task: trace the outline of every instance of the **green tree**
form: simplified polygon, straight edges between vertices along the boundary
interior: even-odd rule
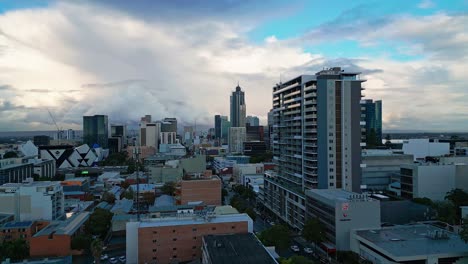
[[[436,210],[437,214],[437,220],[442,221],[453,225],[458,223],[457,210],[457,209],[453,204],[453,203],[446,201],[437,201],[439,202],[434,202],[433,207]]]
[[[79,250],[88,249],[89,246],[91,242],[91,237],[88,235],[79,235],[75,237],[74,237],[71,242],[71,248],[74,249]]]
[[[459,217],[461,216],[460,207],[461,206],[463,206],[468,205],[468,193],[464,191],[461,189],[454,189],[446,193],[445,199],[450,201],[455,207],[457,212],[457,216]]]
[[[462,230],[460,232],[460,236],[462,240],[466,243],[468,243],[468,217],[464,218],[463,221]]]
[[[21,261],[29,257],[29,246],[27,242],[23,239],[18,239],[12,241],[4,242],[4,243],[0,245],[0,259],[4,259],[9,258],[13,261]]]
[[[256,214],[253,208],[251,207],[250,207],[246,209],[245,212],[245,213],[249,215],[250,219],[251,218],[254,222],[256,218]]]
[[[126,181],[125,181],[121,183],[120,186],[121,188],[126,189],[131,185]]]
[[[98,239],[93,240],[90,245],[90,249],[94,259],[95,263],[98,264],[100,263],[100,260],[103,249],[103,245],[102,241],[98,238]]]
[[[125,192],[124,194],[124,198],[131,200],[134,198],[134,192],[132,188],[128,188]]]
[[[102,199],[101,200],[106,202],[110,204],[114,204],[116,199],[115,195],[109,192],[104,192],[102,196]]]
[[[18,158],[18,154],[17,153],[13,151],[8,151],[10,152],[6,152],[3,156],[3,159],[14,158]]]
[[[303,256],[295,255],[287,259],[280,259],[280,264],[313,264],[315,263],[311,260]]]
[[[161,192],[164,194],[173,196],[175,192],[176,188],[176,187],[174,182],[166,182],[161,188]]]
[[[155,193],[153,192],[147,192],[143,193],[143,200],[142,202],[146,203],[148,205],[153,205],[155,200]]]
[[[305,224],[302,231],[302,235],[307,241],[316,243],[317,244],[323,241],[325,236],[325,228],[322,222],[320,222],[318,218],[313,218],[305,223]]]
[[[433,207],[434,205],[433,201],[430,199],[426,197],[422,198],[413,198],[412,201],[416,203],[424,205]]]
[[[111,222],[113,214],[110,211],[99,208],[97,208],[90,216],[88,220],[85,225],[85,229],[87,233],[94,236],[99,236],[103,240],[106,236],[111,226]]]
[[[290,233],[290,231],[288,227],[283,225],[275,225],[265,230],[260,233],[259,238],[265,246],[274,246],[279,249],[285,249],[289,247],[291,242]]]

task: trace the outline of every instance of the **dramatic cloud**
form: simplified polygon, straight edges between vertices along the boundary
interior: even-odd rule
[[[129,1],[88,1],[77,3],[68,1],[41,8],[8,12],[0,16],[0,84],[0,114],[0,130],[55,129],[47,110],[52,112],[61,127],[81,129],[82,115],[107,114],[112,122],[126,122],[132,124],[145,114],[152,114],[154,118],[177,117],[181,123],[213,125],[213,114],[229,114],[229,94],[239,82],[246,92],[247,113],[259,116],[264,125],[271,105],[272,87],[277,82],[303,74],[312,74],[324,67],[338,66],[361,71],[366,79],[366,96],[384,100],[384,129],[412,129],[424,127],[435,130],[460,130],[468,127],[460,122],[468,112],[466,107],[464,85],[468,80],[464,70],[468,65],[467,30],[468,16],[439,13],[425,17],[415,17],[408,15],[395,15],[383,17],[367,16],[363,5],[344,13],[336,19],[314,28],[297,38],[280,40],[271,35],[261,43],[251,43],[247,33],[261,21],[280,15],[276,6],[258,16],[252,11],[259,3],[255,1],[218,1],[208,6],[205,1],[194,1],[189,7],[169,1],[158,5],[129,4]],[[305,51],[304,47],[344,40],[356,41],[365,50],[381,45],[391,45],[393,53],[411,58],[402,61],[384,53],[374,56],[362,56],[351,58],[331,58]]]

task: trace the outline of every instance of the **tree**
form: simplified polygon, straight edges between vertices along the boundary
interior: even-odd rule
[[[128,188],[124,194],[124,198],[131,200],[133,200],[134,196],[134,192],[132,188]]]
[[[315,263],[311,260],[303,256],[295,255],[287,259],[280,259],[280,264],[313,264]]]
[[[457,210],[457,209],[453,204],[453,203],[446,201],[441,201],[439,202],[434,202],[433,208],[436,210],[437,214],[437,219],[440,221],[448,223],[453,225],[458,223]]]
[[[0,261],[3,257],[3,259],[9,258],[13,261],[21,261],[29,257],[29,246],[27,242],[23,239],[17,239],[17,240],[5,242],[4,243],[0,245]]]
[[[98,208],[90,215],[90,216],[88,220],[85,225],[85,229],[87,233],[94,236],[99,236],[103,240],[106,236],[110,228],[113,214],[109,211],[104,209]]]
[[[102,199],[101,200],[106,202],[110,204],[114,204],[116,199],[115,195],[109,192],[104,192],[102,196]]]
[[[445,199],[451,201],[457,209],[457,211],[460,207],[461,206],[468,205],[468,193],[464,191],[461,189],[454,189],[446,193]]]
[[[94,258],[95,263],[98,264],[100,263],[100,260],[103,249],[103,245],[102,241],[99,238],[92,241],[90,247],[91,252]]]
[[[302,235],[307,241],[316,243],[317,244],[323,241],[324,240],[325,232],[325,228],[322,222],[320,222],[318,218],[313,218],[305,223],[305,224],[302,231]]]
[[[131,185],[126,181],[125,181],[121,183],[120,187],[124,189],[126,189]]]
[[[265,230],[260,233],[259,238],[265,246],[274,246],[279,249],[284,249],[288,248],[291,242],[290,233],[290,231],[288,227],[283,225],[275,225]]]
[[[422,198],[413,198],[412,201],[416,203],[428,206],[432,206],[431,207],[434,205],[431,199],[430,199],[426,197]]]
[[[6,152],[3,156],[3,159],[14,158],[18,158],[18,154],[17,153],[13,151],[8,151],[10,152]]]
[[[175,192],[175,183],[173,182],[168,182],[164,184],[161,188],[161,192],[164,194],[173,196]]]
[[[463,221],[462,230],[460,232],[460,236],[462,240],[466,243],[468,243],[468,217],[464,218]]]
[[[88,235],[79,235],[75,237],[74,237],[71,242],[71,248],[74,249],[79,250],[88,249],[89,246],[91,242],[91,237]]]
[[[245,213],[249,215],[250,219],[251,218],[254,222],[256,218],[256,214],[252,207],[250,207],[246,209],[245,212]]]

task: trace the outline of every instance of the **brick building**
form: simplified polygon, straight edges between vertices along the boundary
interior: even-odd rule
[[[21,222],[8,222],[0,227],[0,244],[4,242],[11,241],[19,239],[23,239],[29,242],[31,237],[37,232],[49,224],[47,221],[23,221]]]
[[[222,205],[221,193],[222,183],[220,178],[216,175],[214,176],[202,177],[198,178],[190,177],[185,177],[184,180],[180,181],[176,189],[176,194],[177,204],[181,205],[185,205],[191,203],[195,203],[200,202],[206,205]]]
[[[247,214],[217,214],[212,211],[204,214],[188,214],[184,216],[150,219],[144,220],[140,222],[128,222],[126,228],[126,253],[127,263],[156,263],[160,264],[176,262],[185,262],[195,260],[200,260],[202,255],[202,238],[207,235],[224,234],[236,234],[249,233],[253,232],[253,222]]]

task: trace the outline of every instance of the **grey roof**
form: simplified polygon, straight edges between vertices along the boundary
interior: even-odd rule
[[[175,205],[175,201],[174,197],[173,197],[169,195],[161,195],[161,196],[156,198],[154,204],[155,207],[170,206],[171,206]]]
[[[52,222],[47,226],[36,234],[35,233],[34,237],[54,234],[61,235],[71,235],[75,233],[89,218],[90,212],[85,211],[80,213],[79,213],[64,221],[60,221]]]
[[[125,199],[125,198],[121,200],[115,200],[115,203],[111,210],[112,213],[120,211],[126,213],[130,212],[133,206],[133,200]]]
[[[29,228],[34,223],[31,221],[24,221],[22,222],[8,222],[3,225],[0,229],[4,229],[21,228]]]
[[[273,264],[278,262],[270,255],[266,249],[256,237],[251,233],[247,233],[245,234],[219,235],[211,235],[202,237],[206,245],[207,251],[212,263],[221,264],[235,264],[239,263],[248,264]]]
[[[378,230],[365,230],[357,231],[358,239],[369,246],[374,248],[396,261],[403,261],[425,259],[431,256],[440,258],[447,257],[468,256],[468,245],[458,235],[446,231],[440,228],[429,225],[420,224],[416,225],[395,226]],[[444,231],[448,235],[448,239],[436,239],[430,238],[430,234],[440,233]]]

